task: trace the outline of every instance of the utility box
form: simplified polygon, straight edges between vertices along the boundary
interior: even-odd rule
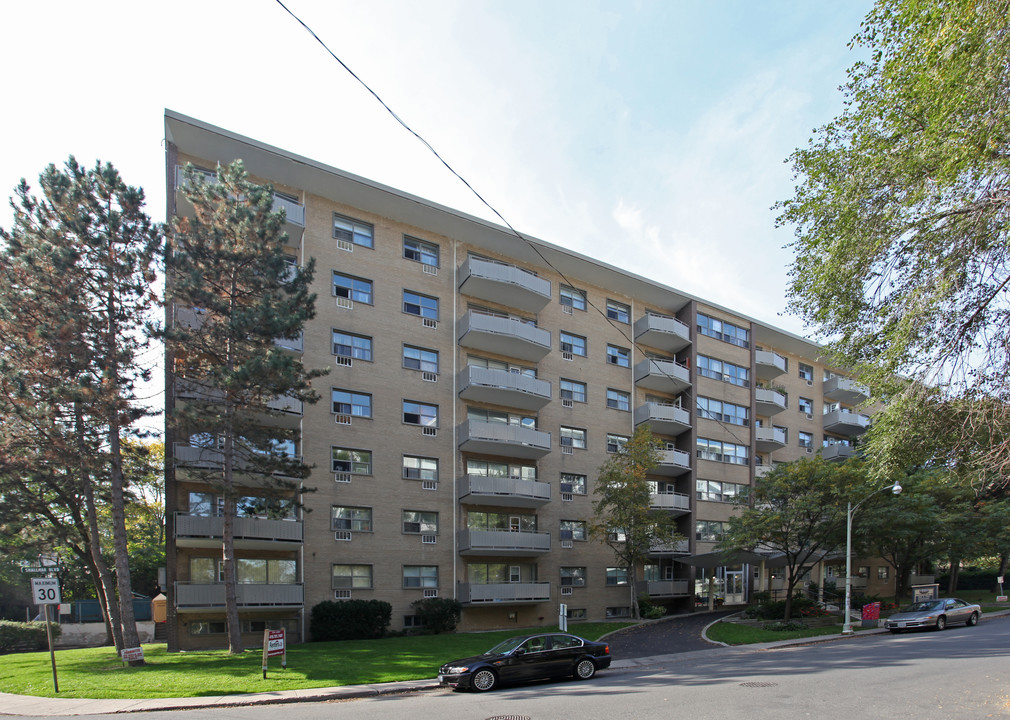
[[[166,622],[167,618],[167,597],[162,593],[152,598],[151,603],[152,618],[155,623]]]

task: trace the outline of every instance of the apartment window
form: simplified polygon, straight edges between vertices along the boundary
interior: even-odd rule
[[[535,515],[520,515],[513,512],[480,512],[475,511],[467,513],[467,530],[485,530],[531,532],[537,532],[537,519]]]
[[[439,369],[439,355],[437,351],[406,345],[403,346],[402,363],[404,368],[419,370],[425,372],[438,373]]]
[[[416,402],[407,400],[403,400],[402,405],[402,420],[404,424],[419,425],[427,427],[438,427],[438,406],[429,404]]]
[[[560,520],[560,539],[564,540],[568,539],[573,540],[584,541],[588,538],[586,521],[576,520]]]
[[[631,439],[627,436],[607,433],[607,453],[616,453],[622,450],[626,444]]]
[[[417,315],[424,318],[434,320],[438,320],[438,299],[407,290],[403,290],[403,312],[409,314]]]
[[[798,374],[799,378],[809,381],[813,381],[814,375],[814,368],[807,364],[799,363],[798,368]]]
[[[372,475],[372,451],[334,447],[331,450],[331,472],[348,472],[356,474]]]
[[[630,351],[627,349],[612,345],[607,345],[607,360],[608,364],[616,365],[622,367],[630,367]]]
[[[854,574],[855,578],[856,577],[867,579],[869,578],[870,570],[870,566],[858,566]]]
[[[332,275],[333,291],[333,296],[346,298],[350,300],[367,304],[372,304],[373,300],[372,281],[365,279],[356,277],[333,271]]]
[[[345,530],[357,532],[372,532],[372,509],[368,507],[331,506],[331,530]]]
[[[476,356],[468,355],[467,360],[467,365],[475,367],[497,370],[519,374],[529,377],[537,378],[537,372],[535,367],[526,367],[503,361]]]
[[[697,499],[712,502],[733,502],[739,497],[745,494],[748,486],[741,484],[727,482],[711,481],[698,479],[696,482],[696,493]]]
[[[609,319],[616,320],[623,323],[629,323],[630,313],[630,307],[623,303],[608,299],[607,302],[606,312]]]
[[[333,219],[333,237],[337,239],[352,243],[361,246],[371,248],[373,247],[373,226],[347,217],[334,214]]]
[[[705,356],[698,355],[698,373],[705,377],[726,382],[743,387],[749,387],[749,369],[744,367]]]
[[[565,492],[574,494],[583,495],[587,495],[587,476],[583,474],[560,473],[561,492]]]
[[[586,430],[584,429],[560,426],[560,439],[562,447],[586,448]]]
[[[466,474],[487,477],[505,477],[521,479],[531,481],[536,481],[536,465],[524,465],[467,458]]]
[[[402,531],[406,534],[438,534],[438,512],[404,510],[402,513]]]
[[[745,348],[749,348],[749,330],[701,313],[697,313],[697,330],[703,335],[717,339]]]
[[[587,617],[587,610],[584,608],[572,608],[568,607],[566,614],[567,619],[572,620],[585,620]]]
[[[606,403],[608,408],[625,411],[630,411],[630,393],[613,389],[608,389]]]
[[[586,583],[586,567],[570,566],[572,567],[560,567],[560,585],[563,587],[584,587]]]
[[[226,634],[226,624],[222,622],[194,621],[189,623],[189,634],[192,636]]]
[[[885,581],[889,579],[889,566],[877,566],[877,579],[880,580]]]
[[[725,524],[721,521],[710,521],[698,520],[696,523],[696,540],[706,542],[720,542],[725,532]]]
[[[698,417],[741,426],[749,426],[749,408],[731,403],[703,397],[697,397],[696,406]]]
[[[628,575],[627,568],[621,567],[608,567],[606,570],[606,586],[624,586],[628,585]]]
[[[702,459],[733,464],[748,465],[749,451],[747,446],[698,437],[697,442],[697,456]]]
[[[370,418],[372,414],[372,398],[371,394],[359,393],[348,390],[333,388],[331,391],[332,413]]]
[[[813,434],[809,432],[801,431],[798,434],[798,442],[800,447],[809,449],[813,447]]]
[[[607,607],[605,612],[607,618],[623,618],[630,617],[631,614],[629,606],[621,606],[617,607]]]
[[[190,559],[190,582],[194,584],[214,584],[223,582],[223,563],[219,558],[203,557],[194,557]]]
[[[337,565],[332,565],[332,589],[370,589],[373,587],[372,580],[372,565],[351,565],[347,564]]]
[[[238,584],[293,584],[297,582],[297,562],[293,560],[250,558],[238,558],[236,562],[236,572]]]
[[[333,354],[338,357],[352,358],[367,361],[372,361],[372,338],[345,332],[340,330],[332,330],[332,338]]]
[[[403,241],[403,257],[427,265],[435,267],[439,267],[439,246],[413,237],[404,236]]]
[[[438,588],[438,566],[433,566],[405,565],[403,568],[403,588]]]
[[[584,292],[580,290],[562,285],[560,288],[560,304],[584,311],[586,310],[586,297]]]
[[[559,331],[560,347],[563,352],[567,352],[584,357],[587,356],[587,351],[586,338],[563,331]]]
[[[575,402],[585,403],[587,395],[587,385],[582,382],[561,378],[559,382],[560,394],[560,398],[571,400]]]
[[[482,422],[488,422],[512,425],[519,425],[531,429],[536,429],[536,417],[532,416],[525,416],[505,411],[485,408],[476,408],[470,407],[467,411],[467,419]]]
[[[813,413],[813,403],[812,399],[802,397],[798,397],[798,410],[800,413],[811,414]]]
[[[438,481],[438,459],[423,457],[405,455],[402,459],[402,477],[408,479]]]

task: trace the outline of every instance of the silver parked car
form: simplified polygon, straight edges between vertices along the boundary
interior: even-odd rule
[[[917,602],[888,617],[885,622],[885,627],[893,633],[898,633],[907,629],[933,628],[940,630],[951,624],[963,623],[970,627],[978,623],[981,612],[980,606],[957,598],[949,598]]]

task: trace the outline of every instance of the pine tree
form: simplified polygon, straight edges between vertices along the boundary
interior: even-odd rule
[[[234,520],[243,477],[257,476],[256,485],[282,503],[298,495],[310,470],[292,450],[298,431],[270,424],[270,417],[282,414],[276,407],[279,397],[307,403],[319,400],[309,382],[325,372],[306,369],[300,358],[279,346],[277,340],[299,338],[305,322],[314,316],[315,295],[308,291],[314,268],[313,260],[298,268],[285,251],[284,213],[272,211],[273,189],[250,182],[240,160],[219,169],[214,182],[190,166],[186,168],[185,193],[193,208],[193,216],[176,219],[173,245],[167,263],[170,325],[165,330],[175,388],[185,388],[186,402],[174,406],[168,421],[179,438],[189,438],[189,445],[205,447],[207,462],[186,470],[211,486],[223,500],[223,534],[222,549],[229,648],[234,654],[243,650],[237,603],[237,579],[234,546]]]
[[[99,590],[111,619],[118,594],[118,622],[112,622],[117,648],[140,646],[133,611],[124,506],[127,480],[123,472],[121,437],[147,412],[136,399],[136,385],[149,374],[138,361],[146,347],[145,324],[156,300],[151,288],[162,243],[161,229],[144,213],[144,191],[126,185],[113,165],[98,163],[88,171],[71,156],[62,170],[50,164],[40,176],[41,198],[34,197],[24,179],[15,190],[14,224],[10,232],[0,230],[5,245],[0,256],[0,343],[6,351],[0,365],[1,409],[7,420],[0,444],[17,448],[21,458],[43,462],[51,474],[72,470],[85,501],[93,560],[103,578]],[[111,508],[115,588],[104,565],[97,519],[97,497],[107,496]]]

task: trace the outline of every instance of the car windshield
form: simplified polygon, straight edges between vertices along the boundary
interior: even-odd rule
[[[520,636],[522,637],[514,637],[500,643],[484,653],[484,655],[488,655],[505,654],[511,652],[524,642],[528,638]]]
[[[903,612],[921,612],[933,610],[939,608],[941,602],[937,600],[932,600],[930,601],[924,601],[912,604],[905,608],[904,608]]]

